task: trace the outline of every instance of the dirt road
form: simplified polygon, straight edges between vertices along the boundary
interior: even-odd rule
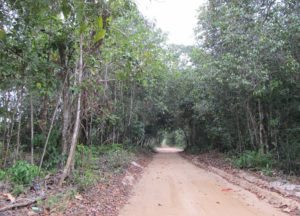
[[[134,189],[134,193],[129,202],[120,212],[120,216],[269,216],[274,215],[278,216],[285,215],[265,202],[260,200],[253,194],[237,186],[230,184],[220,177],[216,175],[195,166],[184,159],[173,149],[164,148],[159,149],[160,153],[156,154],[150,165],[146,168],[143,176]]]

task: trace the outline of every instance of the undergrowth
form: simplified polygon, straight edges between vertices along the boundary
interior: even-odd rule
[[[121,144],[109,144],[111,145],[91,146],[78,145],[76,151],[76,158],[75,169],[73,173],[73,177],[72,181],[77,187],[79,191],[83,191],[90,187],[95,185],[99,180],[104,178],[103,174],[104,172],[117,173],[122,172],[130,162],[134,160],[136,152],[134,152],[134,149],[127,149]]]
[[[256,170],[260,170],[264,172],[265,174],[270,175],[272,171],[272,168],[274,164],[274,160],[272,159],[272,155],[269,153],[263,153],[256,151],[246,151],[240,155],[233,158],[233,163],[236,167],[241,168],[252,169]]]

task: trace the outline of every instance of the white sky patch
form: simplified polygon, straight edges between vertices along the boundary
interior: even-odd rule
[[[194,29],[197,23],[197,12],[198,8],[206,3],[206,0],[134,0],[137,4],[139,9],[144,16],[152,21],[156,22],[157,26],[169,35],[169,43],[177,44],[190,45],[195,44],[194,35]]]

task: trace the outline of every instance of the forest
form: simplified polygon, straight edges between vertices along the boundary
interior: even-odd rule
[[[229,156],[239,168],[277,169],[291,175],[300,175],[300,2],[296,0],[209,0],[206,5],[198,9],[198,22],[195,31],[196,44],[189,46],[169,44],[165,33],[140,13],[135,3],[130,0],[0,0],[0,180],[11,178],[15,185],[27,184],[38,175],[45,175],[46,171],[61,172],[58,185],[63,185],[66,179],[88,174],[75,171],[83,166],[82,154],[110,152],[115,149],[124,154],[159,145],[166,138],[170,144],[184,146],[186,152],[197,153],[216,150]],[[127,160],[118,154],[114,159]]]

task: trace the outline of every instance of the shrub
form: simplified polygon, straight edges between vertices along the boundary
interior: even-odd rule
[[[23,185],[22,185],[16,184],[18,185],[14,185],[11,193],[15,196],[19,196],[21,194],[25,192],[25,189]]]
[[[5,171],[1,170],[0,171],[0,181],[4,180],[6,176],[6,175]]]
[[[98,181],[99,179],[99,175],[97,175],[93,170],[87,169],[89,170],[85,170],[82,172],[78,170],[75,171],[73,175],[74,177],[74,183],[78,186],[78,190],[80,191],[84,191],[85,190],[91,186],[95,185]]]
[[[103,156],[105,161],[106,163],[107,161],[107,166],[111,169],[121,169],[125,167],[127,165],[133,160],[134,160],[134,154],[128,151],[123,149],[121,149],[114,151],[110,151],[110,152]]]
[[[38,175],[38,167],[34,165],[32,165],[25,161],[18,161],[15,165],[10,168],[9,168],[7,172],[10,178],[13,182],[18,184],[22,184],[27,185],[25,184],[30,184],[34,178]]]
[[[241,154],[241,155],[234,159],[234,165],[240,168],[255,168],[260,169],[267,168],[269,169],[274,163],[273,158],[272,160],[272,155],[268,153],[266,154],[260,152],[254,151],[245,151],[245,152]]]
[[[124,149],[122,144],[112,143],[114,144],[105,145],[101,145],[103,146],[98,147],[98,151],[100,154],[104,154],[112,152],[116,152],[117,151],[122,150]]]
[[[199,145],[190,145],[192,146],[188,146],[185,150],[186,153],[193,154],[198,154],[204,151],[203,150]]]
[[[76,158],[75,167],[77,168],[86,169],[90,169],[92,164],[92,153],[94,152],[92,148],[87,146],[85,146],[81,144],[78,144],[76,150]]]
[[[51,209],[51,212],[61,212],[65,210],[68,206],[68,202],[74,198],[77,192],[77,191],[73,189],[69,189],[63,192],[48,196],[47,199],[43,200],[39,200],[37,203],[37,205],[46,209]]]

